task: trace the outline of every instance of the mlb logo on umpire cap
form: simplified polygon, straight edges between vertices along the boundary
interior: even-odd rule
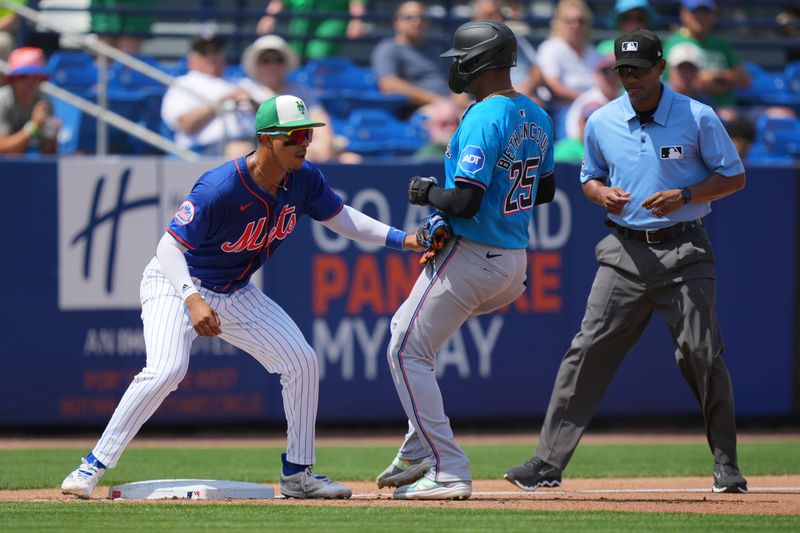
[[[643,68],[650,68],[657,64],[663,57],[663,52],[661,42],[657,35],[647,30],[637,29],[623,35],[615,40],[614,46],[615,62],[614,68],[618,68],[624,66]]]

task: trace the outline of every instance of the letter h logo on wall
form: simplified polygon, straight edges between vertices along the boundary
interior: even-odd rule
[[[158,237],[160,196],[158,192],[155,163],[151,161],[133,162],[126,164],[85,161],[60,161],[59,167],[59,308],[63,310],[96,309],[134,309],[139,307],[139,284],[143,268],[153,255]]]

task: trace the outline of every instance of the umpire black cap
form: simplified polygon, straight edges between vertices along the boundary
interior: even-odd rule
[[[614,46],[615,62],[614,68],[625,66],[644,68],[651,68],[663,59],[663,53],[661,41],[657,35],[650,31],[642,29],[637,29],[623,35],[615,40]]]

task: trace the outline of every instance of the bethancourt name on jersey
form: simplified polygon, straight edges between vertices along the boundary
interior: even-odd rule
[[[538,143],[542,154],[546,152],[550,142],[547,134],[534,122],[522,122],[519,126],[519,130],[513,133],[502,153],[502,155],[497,162],[496,166],[506,170],[510,169],[516,157],[516,153],[523,141],[530,140]],[[519,112],[524,114],[524,109]]]

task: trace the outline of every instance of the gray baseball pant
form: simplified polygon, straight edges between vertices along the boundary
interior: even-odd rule
[[[704,228],[698,227],[669,242],[655,245],[623,237],[615,232],[600,241],[595,251],[599,266],[589,297],[580,332],[574,338],[560,365],[535,456],[560,469],[565,468],[623,359],[637,342],[655,309],[667,325],[676,347],[675,356],[681,373],[702,407],[707,438],[716,462],[737,467],[735,416],[731,381],[723,356],[723,344],[716,313],[716,285],[713,251]]]
[[[428,475],[437,482],[467,481],[471,479],[468,458],[455,442],[449,420],[444,411],[442,396],[435,374],[435,356],[439,348],[467,319],[484,314],[511,303],[524,292],[527,262],[525,249],[506,249],[487,246],[465,239],[452,239],[419,276],[409,296],[394,315],[391,324],[391,338],[387,352],[392,377],[409,422],[409,430],[398,453],[399,458],[413,461],[432,455],[437,462]]]

